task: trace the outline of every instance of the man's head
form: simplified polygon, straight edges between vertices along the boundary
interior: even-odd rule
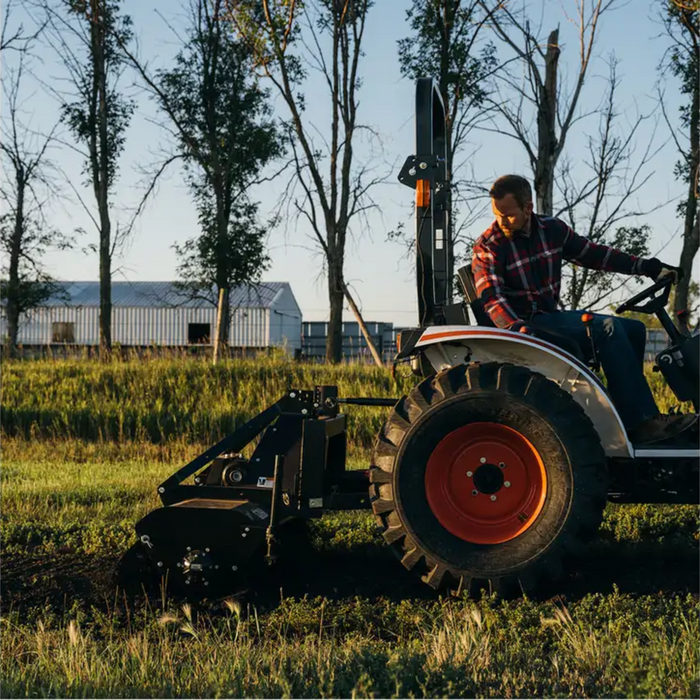
[[[492,203],[492,210],[501,229],[508,238],[512,237],[514,233],[527,227],[533,211],[532,192],[529,182],[523,177],[511,174],[499,177],[494,183],[490,191]]]

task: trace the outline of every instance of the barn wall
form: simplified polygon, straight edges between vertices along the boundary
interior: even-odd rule
[[[270,307],[270,329],[269,333],[270,345],[276,345],[285,347],[291,351],[300,350],[302,346],[302,313],[289,286],[284,286],[276,295]]]
[[[127,346],[188,346],[188,323],[208,323],[213,336],[216,320],[216,309],[183,307],[166,308],[133,307],[127,308],[114,307],[112,319],[112,342]],[[46,345],[51,343],[53,322],[74,322],[74,336],[76,345],[94,346],[99,344],[99,309],[95,307],[71,307],[67,306],[37,309],[24,316],[20,322],[18,342],[24,345]],[[261,308],[242,308],[233,310],[229,336],[231,347],[269,347],[269,310]],[[0,319],[0,338],[7,334],[7,323],[3,315]]]
[[[229,342],[232,347],[266,347],[270,345],[269,338],[269,309],[261,308],[241,307],[232,309]]]

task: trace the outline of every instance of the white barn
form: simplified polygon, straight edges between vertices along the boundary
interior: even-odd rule
[[[216,307],[206,300],[188,298],[171,282],[137,282],[113,281],[112,286],[112,342],[131,347],[157,346],[174,347],[192,345],[210,344],[214,333],[217,313]],[[302,314],[288,282],[262,282],[233,289],[230,296],[232,310],[228,344],[235,348],[258,349],[282,345],[292,354],[301,350]],[[25,346],[62,345],[99,346],[99,282],[60,282],[60,292],[54,295],[41,306],[25,314],[20,320],[18,343]],[[0,336],[7,337],[7,322],[4,312],[0,320]]]

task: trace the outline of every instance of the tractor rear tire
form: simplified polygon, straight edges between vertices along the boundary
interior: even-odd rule
[[[607,461],[596,430],[581,406],[555,383],[526,368],[497,362],[455,366],[423,381],[396,405],[376,439],[370,475],[370,499],[384,537],[405,568],[436,589],[477,594],[482,588],[508,598],[534,592],[561,579],[587,539],[597,532],[607,499]]]

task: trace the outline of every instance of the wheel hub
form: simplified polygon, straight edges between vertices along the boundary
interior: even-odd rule
[[[434,514],[443,527],[456,536],[466,541],[478,544],[496,544],[515,538],[529,528],[539,516],[545,501],[547,482],[544,466],[537,450],[522,434],[504,425],[483,422],[471,424],[455,430],[440,441],[430,458],[426,470],[425,483],[428,502]]]
[[[485,494],[495,494],[501,489],[505,481],[502,470],[494,464],[486,463],[477,468],[473,475],[474,488],[478,491]]]

